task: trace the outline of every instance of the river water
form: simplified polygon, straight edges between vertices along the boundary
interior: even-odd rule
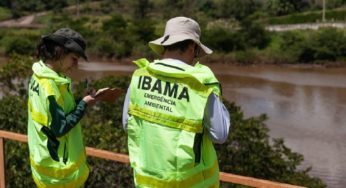
[[[333,69],[278,67],[265,66],[241,67],[218,65],[212,67],[218,77],[223,84],[224,96],[228,99],[235,102],[242,107],[247,116],[255,116],[265,112],[270,118],[267,122],[272,137],[283,137],[287,146],[304,155],[305,159],[303,166],[313,166],[312,170],[310,174],[321,178],[327,183],[328,187],[337,188],[342,188],[346,186],[346,145],[345,141],[346,135],[346,68]]]
[[[303,154],[305,158],[303,166],[312,166],[311,175],[322,178],[327,183],[328,187],[335,188],[342,188],[346,186],[346,144],[345,140],[346,136],[346,68],[327,68],[299,67],[259,66],[239,66],[220,64],[214,64],[210,66],[222,84],[224,97],[242,107],[247,117],[259,115],[265,113],[271,118],[267,121],[271,137],[281,137],[285,139],[286,145],[294,151]],[[71,75],[74,80],[81,80],[85,78],[99,78],[108,75],[130,75],[135,70],[135,66],[125,64],[95,63],[81,63],[78,69]]]

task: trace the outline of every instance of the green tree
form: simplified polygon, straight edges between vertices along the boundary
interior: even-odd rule
[[[222,0],[219,9],[220,7],[221,12],[220,16],[223,18],[229,18],[233,17],[237,19],[237,20],[241,20],[254,13],[256,11],[261,9],[262,3],[261,1],[253,0]]]
[[[129,21],[125,19],[122,15],[116,14],[114,14],[109,20],[105,20],[102,25],[102,29],[106,34],[108,36],[102,36],[111,40],[105,43],[108,47],[109,48],[114,50],[114,53],[117,58],[126,57],[130,55],[131,55],[134,44],[135,38],[136,36],[131,33],[131,29],[130,26]]]
[[[288,32],[282,36],[285,42],[282,42],[281,47],[282,51],[289,53],[296,57],[297,60],[304,63],[308,63],[316,61],[335,61],[339,59],[342,59],[346,57],[346,44],[345,46],[346,40],[346,36],[343,32],[333,28],[328,28],[315,32],[314,32],[307,36],[302,36],[295,32]]]
[[[248,19],[244,19],[240,24],[241,28],[240,30],[235,30],[231,28],[220,25],[211,27],[206,30],[203,39],[211,48],[221,52],[228,52],[248,49],[253,48],[257,48],[262,49],[266,47],[269,43],[271,39],[269,33],[265,30],[263,26],[257,23],[255,23]]]
[[[204,39],[205,43],[213,49],[219,52],[225,52],[225,53],[238,50],[244,50],[245,48],[245,44],[241,35],[239,32],[228,30],[225,28],[221,27],[217,26],[219,27],[214,27],[206,30],[204,35]]]
[[[194,17],[195,14],[198,8],[197,5],[199,1],[197,0],[165,0],[163,5],[160,5],[164,7],[158,7],[164,10],[164,17],[167,19],[172,18],[170,17],[181,16]]]
[[[258,23],[254,22],[253,21],[249,19],[246,19],[241,22],[241,30],[239,31],[242,35],[244,43],[244,45],[248,48],[257,48],[262,49],[266,47],[269,43],[271,39],[269,34],[265,29],[263,26]]]
[[[16,54],[12,54],[10,59],[0,70],[0,80],[1,92],[5,95],[10,95],[11,93],[18,96],[26,98],[26,81],[30,74],[32,73],[31,68],[32,63],[33,59],[31,57],[27,56],[21,56]]]
[[[10,38],[6,41],[5,48],[5,54],[8,55],[15,53],[24,55],[33,54],[34,52],[35,47],[35,43],[28,39],[23,37],[20,37],[16,38]]]
[[[307,1],[301,0],[268,0],[266,5],[266,9],[268,9],[271,14],[276,16],[280,16],[289,14],[302,11],[308,7],[309,7],[309,3]]]
[[[44,5],[45,10],[61,10],[62,8],[67,6],[68,4],[68,0],[41,0]]]
[[[134,12],[133,13],[134,19],[145,19],[147,17],[147,13],[153,8],[153,5],[151,1],[149,0],[131,0],[130,3],[133,8],[132,8]]]

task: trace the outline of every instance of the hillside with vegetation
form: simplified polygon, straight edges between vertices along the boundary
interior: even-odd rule
[[[219,0],[187,1],[181,0],[177,1],[163,0],[129,0],[80,1],[80,6],[76,6],[76,1],[55,1],[33,0],[25,1],[17,0],[13,1],[5,0],[0,2],[0,19],[11,18],[47,11],[44,15],[35,17],[33,24],[43,26],[36,29],[18,29],[0,28],[0,53],[7,56],[12,53],[26,54],[30,55],[34,54],[34,48],[40,36],[53,31],[61,27],[70,27],[80,32],[88,40],[88,54],[95,59],[120,60],[124,58],[157,57],[148,49],[147,42],[161,35],[164,29],[165,21],[171,17],[182,15],[192,17],[200,23],[202,30],[202,39],[215,53],[204,60],[210,62],[249,64],[296,64],[302,63],[325,64],[331,63],[344,66],[346,35],[345,29],[326,28],[319,30],[302,30],[283,32],[268,32],[264,27],[271,24],[311,23],[321,22],[321,6],[319,1],[310,1],[304,0],[294,1],[272,0]],[[344,22],[346,18],[346,10],[344,0],[328,0],[327,5],[326,17],[327,21],[335,21]]]

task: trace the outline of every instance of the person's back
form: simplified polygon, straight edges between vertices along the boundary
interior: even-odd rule
[[[145,58],[135,62],[140,68],[134,72],[125,102],[123,120],[124,127],[128,132],[128,142],[131,165],[134,169],[135,182],[137,187],[218,187],[219,172],[217,158],[212,141],[222,142],[227,138],[229,125],[229,116],[219,99],[221,92],[219,83],[210,69],[200,64],[190,65],[200,49],[206,54],[212,52],[199,42],[199,33],[189,35],[181,37],[173,35],[182,30],[195,32],[199,27],[197,23],[188,18],[178,17],[167,22],[165,36],[149,44],[155,52],[163,53],[163,59],[149,63]],[[172,27],[179,29],[171,31]],[[218,111],[214,111],[215,104]],[[216,121],[214,115],[219,116]],[[162,44],[168,41],[168,45]],[[162,46],[162,50],[157,50]]]

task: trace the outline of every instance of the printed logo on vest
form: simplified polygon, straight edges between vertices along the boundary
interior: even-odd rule
[[[153,80],[152,77],[146,76],[140,76],[139,79],[138,85],[137,89],[147,90],[155,93],[162,94],[166,96],[181,100],[185,99],[188,103],[189,101],[189,92],[188,88],[184,86],[181,90],[178,84],[174,83],[171,83],[167,81],[163,82],[163,81],[159,79]],[[178,94],[178,90],[179,92],[180,90],[179,95]]]

